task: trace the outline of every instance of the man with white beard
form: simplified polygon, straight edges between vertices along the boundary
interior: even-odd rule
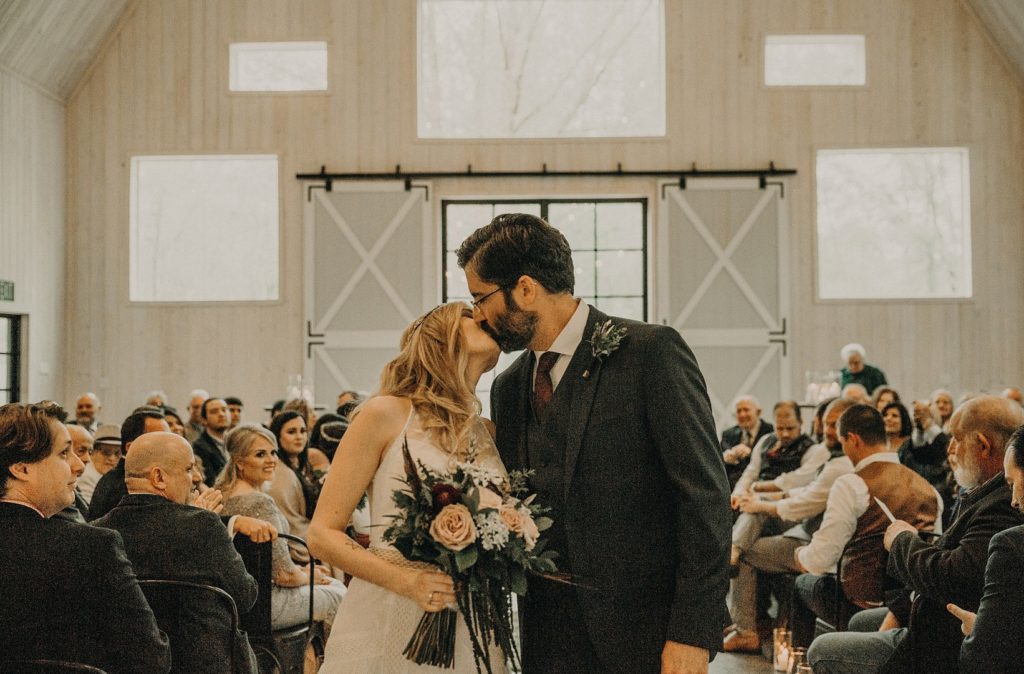
[[[921,539],[910,523],[895,520],[886,530],[884,544],[889,553],[887,573],[912,592],[910,604],[893,605],[882,623],[884,609],[872,609],[859,613],[850,622],[850,632],[826,634],[815,640],[807,654],[816,674],[914,671],[935,674],[956,673],[962,636],[960,622],[946,611],[947,602],[975,612],[982,598],[989,541],[996,533],[1024,523],[1024,516],[1011,506],[1011,490],[1002,471],[1007,440],[1024,421],[1024,411],[1012,401],[991,396],[981,396],[965,402],[951,417],[949,455],[957,483],[968,491],[958,500],[950,527],[934,544]],[[899,627],[878,631],[880,624]]]

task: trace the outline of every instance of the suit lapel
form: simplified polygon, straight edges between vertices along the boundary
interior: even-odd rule
[[[605,321],[609,318],[591,305],[583,337],[559,385],[571,384],[573,397],[566,430],[564,488],[567,500],[572,480],[601,376],[602,362],[594,358],[590,338],[597,324]]]

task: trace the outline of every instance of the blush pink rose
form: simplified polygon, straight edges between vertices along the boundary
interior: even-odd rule
[[[523,515],[515,508],[508,505],[502,505],[499,510],[499,517],[512,534],[521,535],[523,530]]]
[[[522,529],[520,534],[525,542],[525,546],[527,550],[532,550],[535,546],[540,535],[540,532],[531,515],[520,511]]]
[[[459,551],[476,541],[477,533],[470,511],[463,504],[452,504],[444,507],[433,521],[430,527],[430,535],[436,542],[453,551]]]

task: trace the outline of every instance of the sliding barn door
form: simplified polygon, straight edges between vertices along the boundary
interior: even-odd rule
[[[757,180],[705,179],[688,181],[684,189],[676,183],[660,185],[656,319],[677,329],[695,352],[705,376],[716,420],[721,429],[734,423],[730,403],[740,393],[755,395],[767,412],[776,401],[790,395],[787,331],[788,311],[788,272],[787,208],[781,183],[759,184]]]
[[[310,188],[306,209],[305,263],[306,383],[311,386],[316,402],[332,408],[338,392],[346,390],[374,391],[383,365],[397,354],[401,333],[416,317],[437,303],[439,256],[427,198],[429,185],[417,185],[406,191],[403,183],[335,184],[330,193],[319,187]]]

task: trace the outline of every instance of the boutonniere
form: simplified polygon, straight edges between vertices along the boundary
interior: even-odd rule
[[[627,327],[619,325],[615,325],[610,318],[602,324],[596,325],[590,340],[592,348],[593,361],[591,367],[602,361],[619,348],[627,332]],[[584,379],[589,378],[590,371],[589,367],[583,374]]]

